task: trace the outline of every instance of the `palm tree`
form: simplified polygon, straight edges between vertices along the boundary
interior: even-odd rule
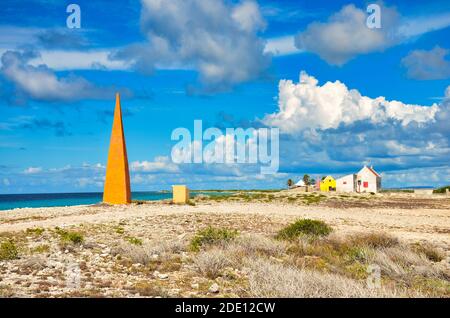
[[[293,186],[294,183],[292,179],[288,179],[287,184],[289,188]]]
[[[311,179],[309,175],[307,174],[306,173],[303,177],[303,181],[306,186],[309,185],[310,185]]]

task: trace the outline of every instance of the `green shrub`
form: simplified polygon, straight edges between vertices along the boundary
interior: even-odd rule
[[[449,189],[450,191],[450,186],[446,186],[444,187],[443,187],[433,190],[433,193],[446,193],[446,189]]]
[[[0,244],[0,260],[11,260],[19,258],[19,255],[17,247],[13,241],[12,240],[8,240],[3,242]]]
[[[26,231],[27,234],[31,234],[39,236],[42,235],[42,234],[45,230],[42,228],[28,228]]]
[[[289,225],[278,232],[276,236],[277,239],[286,240],[291,240],[303,235],[311,236],[315,237],[322,236],[327,236],[332,230],[332,228],[322,221],[317,220],[305,219],[300,219],[294,223]]]
[[[48,253],[50,250],[50,246],[46,244],[42,244],[42,245],[37,246],[30,251],[33,253]]]
[[[114,226],[114,231],[118,234],[123,234],[125,233],[125,229],[121,226],[116,226],[115,228]]]
[[[190,248],[194,251],[198,251],[201,246],[207,245],[216,244],[220,242],[227,242],[233,240],[238,234],[237,230],[232,230],[209,227],[205,229],[198,232],[191,241]]]
[[[59,236],[60,234],[61,241],[64,243],[68,243],[79,244],[83,243],[84,239],[83,235],[77,232],[73,232],[64,230],[57,227],[56,230],[56,232]]]
[[[133,237],[128,237],[127,239],[130,243],[134,245],[141,246],[143,245],[143,241],[141,239]]]

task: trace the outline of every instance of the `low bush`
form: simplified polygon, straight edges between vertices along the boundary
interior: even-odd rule
[[[133,237],[127,237],[127,241],[134,245],[141,246],[143,245],[143,241],[141,239]]]
[[[194,251],[199,251],[201,246],[208,245],[216,244],[222,242],[228,242],[232,240],[237,237],[238,233],[236,230],[231,230],[218,228],[209,227],[205,229],[198,232],[191,241],[190,248]]]
[[[80,233],[71,231],[67,231],[60,228],[56,228],[56,233],[59,235],[62,242],[65,243],[80,244],[84,242],[84,236]]]
[[[449,189],[450,191],[450,185],[448,186],[443,187],[433,190],[433,193],[436,193],[441,194],[446,193],[446,189]]]
[[[8,240],[3,242],[0,244],[0,260],[12,260],[17,259],[19,258],[19,254],[18,249],[14,242],[12,240]]]
[[[332,232],[332,228],[322,221],[317,220],[305,219],[300,219],[284,228],[277,233],[276,237],[277,239],[286,240],[292,240],[299,237],[303,235],[315,237],[326,236]]]

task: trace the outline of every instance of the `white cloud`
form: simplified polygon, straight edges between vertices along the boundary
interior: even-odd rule
[[[168,173],[175,173],[179,172],[179,167],[175,164],[170,161],[169,157],[163,156],[159,156],[154,159],[154,161],[135,161],[130,164],[131,171],[136,172],[146,172],[159,173],[163,172]]]
[[[257,3],[253,1],[244,1],[234,7],[232,11],[231,16],[239,25],[242,30],[246,32],[253,32],[261,30],[266,27],[266,23],[261,15],[259,7]]]
[[[450,26],[450,13],[441,13],[428,16],[423,16],[412,18],[405,18],[402,22],[398,29],[398,33],[403,36],[408,37],[419,36],[426,33],[442,29]]]
[[[57,71],[70,70],[84,70],[95,69],[118,70],[126,70],[130,67],[125,61],[111,60],[109,56],[114,49],[110,50],[106,49],[104,50],[79,51],[73,50],[69,51],[59,50],[44,50],[40,52],[40,55],[30,60],[29,64],[33,66],[38,66],[44,64],[48,66],[48,67]]]
[[[294,134],[308,128],[321,129],[337,128],[341,125],[347,125],[358,121],[367,120],[373,123],[382,123],[389,120],[399,121],[403,126],[413,122],[420,124],[433,121],[439,107],[435,104],[429,107],[405,104],[398,101],[388,101],[383,97],[372,98],[363,96],[355,89],[348,89],[346,85],[339,81],[326,83],[320,86],[315,78],[301,71],[299,84],[294,83],[290,80],[283,80],[279,82],[278,112],[264,116],[262,122],[267,125],[279,127],[282,132]]]
[[[332,15],[326,23],[318,22],[314,22],[308,25],[305,31],[298,34],[296,38],[296,46],[300,49],[315,53],[331,64],[342,65],[355,56],[361,54],[377,51],[381,51],[399,41],[399,37],[392,30],[397,27],[398,19],[397,12],[393,9],[382,6],[382,27],[378,29],[371,29],[366,26],[367,13],[351,4],[343,7],[340,11]]]
[[[5,78],[14,83],[19,92],[25,94],[33,99],[47,101],[71,101],[89,98],[111,98],[115,91],[111,88],[101,88],[97,87],[83,78],[71,75],[64,77],[59,77],[50,69],[45,65],[33,66],[29,64],[29,60],[37,55],[34,53],[28,52],[6,51],[1,58],[2,65],[1,72]]]
[[[137,70],[148,73],[153,71],[159,65],[180,65],[191,68],[199,72],[201,80],[206,90],[226,90],[237,84],[257,78],[263,74],[270,64],[270,57],[264,53],[264,40],[258,37],[258,32],[263,30],[265,24],[260,14],[258,4],[254,1],[244,1],[237,4],[222,0],[205,1],[201,0],[175,0],[168,2],[157,0],[142,0],[141,23],[142,30],[148,42],[135,44],[121,50],[112,56],[115,59],[131,62]]]
[[[307,26],[307,28],[296,36],[296,47],[302,50],[315,53],[330,64],[338,65],[342,65],[358,55],[382,51],[392,46],[397,45],[417,36],[433,31],[445,28],[450,25],[450,14],[437,14],[419,17],[409,18],[401,17],[395,8],[381,5],[381,28],[375,28],[371,29],[367,27],[366,23],[368,15],[364,9],[357,8],[352,4],[345,6],[339,11],[330,16],[326,22],[313,22]]]
[[[421,80],[430,80],[445,79],[450,77],[450,61],[445,58],[449,54],[449,50],[437,46],[428,51],[426,50],[415,50],[410,52],[407,56],[402,59],[402,64],[407,70],[407,74],[409,78]]]
[[[270,53],[275,56],[282,56],[300,53],[304,51],[298,49],[295,44],[295,37],[290,35],[289,36],[285,36],[281,37],[268,39],[264,50],[265,52]]]
[[[10,182],[8,178],[3,178],[3,185],[5,186],[9,186],[10,184]]]
[[[28,175],[41,173],[44,170],[40,167],[30,167],[26,169],[22,172],[25,174],[29,174]]]

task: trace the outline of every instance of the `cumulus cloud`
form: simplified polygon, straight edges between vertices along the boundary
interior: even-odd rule
[[[372,98],[362,95],[355,89],[348,89],[346,85],[340,81],[328,82],[320,86],[317,79],[302,71],[300,75],[299,84],[289,80],[283,80],[279,81],[278,112],[267,115],[262,120],[264,124],[279,127],[284,133],[296,133],[306,128],[321,129],[337,128],[341,125],[347,125],[359,121],[367,120],[375,125],[389,120],[399,121],[403,126],[413,122],[420,124],[433,121],[439,107],[435,104],[429,107],[405,104],[399,101],[388,101],[383,97]]]
[[[367,28],[366,21],[368,16],[366,12],[351,4],[345,6],[338,12],[329,17],[328,22],[314,22],[308,25],[306,29],[298,34],[295,39],[297,48],[303,50],[315,53],[330,64],[341,65],[345,63],[357,55],[372,52],[381,51],[397,43],[401,40],[401,35],[395,31],[398,27],[399,16],[395,9],[383,6],[381,6],[382,28]]]
[[[402,59],[402,64],[407,70],[407,75],[409,78],[421,80],[430,80],[445,79],[450,77],[450,61],[445,57],[449,54],[449,50],[437,46],[428,51],[426,50],[415,50],[410,52],[407,56]]]
[[[169,2],[158,0],[142,0],[141,23],[141,28],[148,41],[130,46],[112,55],[113,59],[131,61],[136,69],[143,72],[151,72],[158,66],[171,66],[196,70],[199,74],[204,90],[209,91],[226,90],[237,84],[257,78],[262,75],[270,64],[270,57],[264,53],[265,42],[258,36],[258,32],[264,29],[265,23],[260,13],[259,7],[255,1],[245,1],[235,4],[220,0],[205,1],[201,0],[174,0]]]
[[[29,64],[30,59],[36,57],[37,52],[29,52],[7,51],[2,55],[1,60],[2,64],[1,73],[5,78],[13,83],[20,94],[24,94],[27,97],[41,101],[75,101],[85,99],[107,99],[114,95],[114,88],[101,88],[96,86],[83,78],[72,75],[64,77],[59,77],[49,68],[45,65],[33,66]]]
[[[384,97],[372,98],[363,96],[356,90],[348,89],[341,81],[329,82],[321,86],[316,79],[302,72],[299,84],[284,80],[280,81],[278,102],[279,109],[275,113],[266,115],[261,121],[266,125],[279,127],[283,133],[280,137],[280,172],[301,175],[305,173],[320,176],[326,173],[336,175],[351,173],[357,171],[363,164],[372,165],[387,176],[384,186],[396,186],[404,180],[403,186],[413,183],[415,170],[410,169],[429,169],[443,167],[444,171],[448,170],[448,160],[450,153],[450,86],[446,91],[444,99],[440,103],[429,106],[410,105],[397,101],[387,101]],[[430,185],[430,181],[417,178],[415,185]],[[443,175],[435,185],[445,184],[448,180]]]
[[[158,156],[152,161],[135,161],[130,164],[130,171],[137,172],[166,173],[176,173],[180,171],[178,166],[170,161],[169,157],[165,156]]]

